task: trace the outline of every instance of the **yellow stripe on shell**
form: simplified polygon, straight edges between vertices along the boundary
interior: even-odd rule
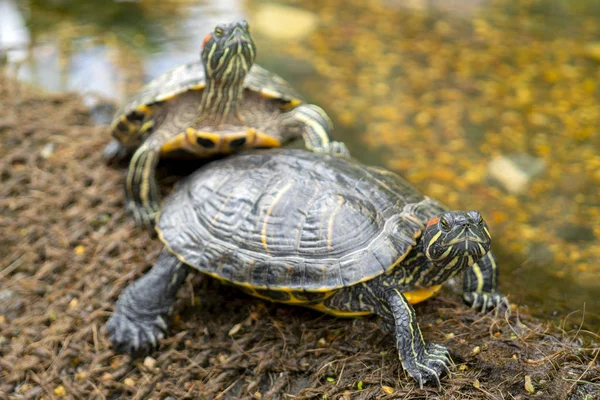
[[[333,224],[336,216],[344,202],[344,198],[339,195],[335,195],[338,199],[338,205],[334,211],[332,212],[328,222],[328,248],[330,249],[332,246]]]
[[[280,108],[283,111],[288,111],[295,108],[304,103],[302,100],[294,98],[288,102],[281,105]]]
[[[202,273],[223,281],[223,280],[236,285],[251,289],[265,289],[274,290],[273,288],[266,285],[251,284],[251,283],[232,280],[226,280],[221,276],[213,272],[205,271],[201,270]],[[156,224],[155,229],[159,239],[169,251],[181,261],[187,265],[193,266],[193,263],[188,262],[183,256],[174,252],[168,244],[161,229]],[[407,249],[406,253],[401,255],[395,262],[386,269],[386,271],[390,271],[403,261],[409,253],[412,246]],[[323,287],[311,289],[310,292],[322,293],[343,288],[341,287]],[[366,276],[354,283],[356,284],[368,281],[381,274],[374,274]],[[421,231],[417,231],[414,236],[414,238],[418,237]],[[297,288],[289,288],[293,290],[302,290],[302,286]],[[156,221],[160,221],[160,213],[157,217]]]
[[[279,201],[284,194],[290,189],[293,184],[294,183],[290,182],[279,191],[275,196],[272,203],[266,213],[266,215],[263,223],[263,227],[261,233],[261,237],[264,248],[269,254],[269,250],[267,244],[267,233],[268,221],[272,211],[275,206]]]
[[[275,147],[279,147],[281,146],[281,142],[277,139],[267,134],[260,131],[254,130],[255,139],[254,141],[255,147],[267,147],[271,148]]]
[[[139,105],[135,110],[135,111],[140,112],[147,115],[150,115],[152,111],[150,107],[146,105]]]

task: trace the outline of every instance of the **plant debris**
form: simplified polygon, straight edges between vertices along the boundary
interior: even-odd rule
[[[420,388],[403,370],[396,354],[393,335],[382,333],[377,318],[343,319],[330,317],[307,309],[264,302],[200,274],[191,274],[179,295],[171,334],[149,358],[134,359],[113,351],[103,328],[122,290],[151,266],[163,246],[146,232],[136,230],[131,218],[124,212],[124,169],[106,166],[100,154],[110,138],[106,126],[93,126],[89,113],[76,94],[47,95],[0,76],[0,147],[3,152],[0,162],[0,226],[2,230],[0,254],[0,399],[218,399],[378,399],[418,399],[429,397],[472,399],[506,398],[507,393],[527,398],[523,383],[526,376],[546,384],[536,389],[536,394],[546,399],[582,398],[579,394],[600,398],[598,348],[585,331],[563,331],[546,322],[540,322],[516,309],[509,319],[476,313],[465,306],[449,291],[415,307],[426,340],[447,345],[455,363],[469,368],[454,368],[452,374],[442,378],[442,387]],[[163,191],[168,191],[178,176],[160,166],[159,175]],[[54,152],[46,158],[39,153],[47,143],[55,143]],[[472,358],[471,353],[475,345],[488,348]]]

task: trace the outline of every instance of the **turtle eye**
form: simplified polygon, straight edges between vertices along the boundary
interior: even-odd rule
[[[219,27],[216,27],[214,32],[217,37],[222,37],[224,33],[223,29]]]
[[[443,231],[446,232],[450,231],[451,230],[451,226],[449,222],[446,218],[442,216],[440,219],[440,225]]]

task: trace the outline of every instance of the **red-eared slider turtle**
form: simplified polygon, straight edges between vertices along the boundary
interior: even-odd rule
[[[429,380],[439,384],[439,375],[451,364],[445,347],[424,341],[411,305],[432,296],[446,280],[460,272],[464,273],[464,300],[475,308],[486,310],[508,302],[497,290],[498,267],[490,250],[490,233],[478,211],[449,211],[438,202],[421,194],[396,174],[382,169],[365,166],[351,159],[298,150],[266,150],[233,156],[207,165],[180,182],[165,202],[156,228],[165,246],[153,269],[124,291],[107,326],[113,345],[119,350],[133,353],[151,350],[167,331],[168,312],[190,267],[239,287],[255,296],[273,301],[306,306],[337,316],[358,316],[374,313],[394,332],[402,365],[421,385]]]
[[[325,112],[317,106],[304,103],[301,97],[285,80],[255,64],[256,48],[245,20],[237,23],[219,25],[204,39],[201,60],[171,70],[148,84],[118,112],[112,124],[113,140],[105,151],[105,157],[111,159],[135,151],[130,162],[126,183],[127,207],[133,214],[138,224],[152,224],[159,208],[160,198],[155,176],[155,169],[160,157],[166,156],[177,157],[206,157],[217,154],[225,154],[249,147],[276,147],[294,138],[302,136],[308,149],[319,152],[345,155],[348,151],[343,143],[331,141],[329,134],[332,129],[331,121]]]

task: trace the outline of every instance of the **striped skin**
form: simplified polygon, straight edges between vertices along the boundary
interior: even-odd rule
[[[271,150],[236,156],[209,164],[181,182],[166,201],[157,229],[165,248],[153,269],[124,292],[109,323],[110,339],[116,347],[130,352],[154,347],[164,329],[161,311],[174,300],[177,285],[182,285],[180,265],[187,265],[222,281],[236,285],[249,294],[276,302],[305,306],[337,316],[348,317],[376,314],[395,335],[399,357],[405,370],[422,386],[426,383],[440,384],[440,376],[452,366],[447,350],[441,345],[426,342],[420,330],[412,304],[422,301],[435,294],[445,280],[464,271],[468,279],[465,296],[483,296],[487,290],[497,296],[489,296],[484,308],[505,304],[505,298],[497,292],[496,268],[490,250],[490,237],[486,224],[477,211],[446,211],[443,206],[419,193],[400,177],[386,170],[365,166],[353,160],[297,150]],[[156,284],[157,275],[168,285]]]
[[[343,143],[330,141],[330,133],[333,127],[330,119],[322,109],[313,105],[307,105],[283,79],[253,64],[257,52],[246,23],[242,22],[219,26],[204,39],[201,63],[194,63],[179,67],[150,83],[118,113],[112,125],[114,140],[105,151],[107,158],[115,158],[127,153],[133,153],[126,184],[127,207],[134,216],[137,225],[152,225],[160,203],[154,170],[161,157],[179,157],[183,154],[192,157],[207,157],[235,152],[245,148],[262,147],[276,147],[297,137],[303,137],[309,150],[347,156],[349,152]]]

